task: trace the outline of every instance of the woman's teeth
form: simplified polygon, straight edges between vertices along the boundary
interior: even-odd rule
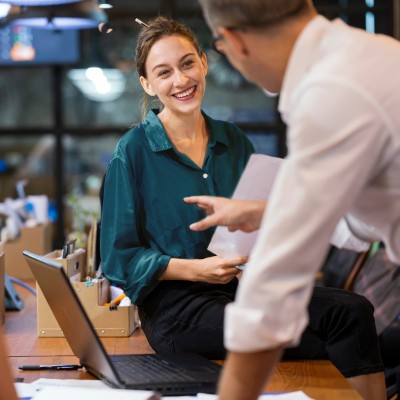
[[[178,98],[182,98],[188,96],[194,92],[195,88],[196,87],[192,87],[192,88],[187,90],[187,91],[177,94],[173,95]]]

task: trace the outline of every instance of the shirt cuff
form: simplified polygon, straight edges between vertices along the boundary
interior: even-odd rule
[[[304,313],[297,309],[297,312],[279,312],[279,315],[270,315],[266,314],[264,310],[243,308],[233,303],[226,305],[225,316],[225,323],[224,336],[225,346],[228,350],[238,352],[252,352],[278,348],[281,347],[293,347],[299,344],[303,331],[308,323],[308,318],[307,309]]]
[[[367,242],[356,237],[352,232],[345,219],[342,218],[337,225],[332,235],[330,240],[331,244],[339,248],[343,248],[352,250],[360,252],[368,251],[371,243]]]

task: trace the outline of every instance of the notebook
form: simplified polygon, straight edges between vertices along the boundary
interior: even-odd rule
[[[61,265],[49,259],[26,251],[22,252],[55,317],[59,324],[75,356],[80,360],[80,364],[96,377],[113,387],[126,389],[151,390],[158,392],[164,395],[186,395],[198,393],[215,393],[221,367],[197,354],[148,354],[108,355]]]

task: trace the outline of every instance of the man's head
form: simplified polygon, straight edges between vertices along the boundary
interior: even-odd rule
[[[254,27],[266,27],[269,25],[275,24],[289,17],[303,12],[312,8],[311,0],[198,0],[201,6],[211,28],[226,27],[239,27],[243,28]]]
[[[311,0],[199,0],[206,20],[214,36],[214,42],[218,50],[226,54],[230,62],[250,80],[270,91],[274,92],[279,91],[288,59],[295,40],[305,25],[316,13]]]

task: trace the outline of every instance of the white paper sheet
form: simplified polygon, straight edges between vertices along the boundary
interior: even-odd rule
[[[86,400],[90,399],[101,400],[109,400],[116,397],[119,400],[158,400],[161,398],[149,391],[131,390],[104,388],[70,387],[50,386],[42,389],[33,396],[31,400]]]
[[[295,391],[297,392],[293,392],[274,394],[264,394],[260,396],[259,396],[258,400],[313,400],[313,399],[307,396],[304,392],[300,391]],[[198,400],[218,400],[218,397],[216,395],[204,394],[198,394],[196,398]]]
[[[260,154],[252,154],[232,197],[233,199],[248,200],[267,200],[271,191],[276,176],[280,166],[284,160],[279,158],[269,156]],[[228,257],[247,256],[249,255],[257,237],[258,231],[248,233],[240,231],[233,232],[229,232],[226,227],[218,226],[207,249],[217,255],[223,257]]]
[[[156,400],[160,398],[148,391],[142,391],[113,389],[109,387],[100,380],[46,379],[40,379],[29,384],[23,383],[17,383],[15,384],[19,398],[30,398],[33,400],[86,400],[90,399],[103,400],[109,400],[113,396],[119,400]],[[313,400],[301,391],[275,394],[264,394],[260,396],[258,400]],[[179,396],[167,397],[163,396],[161,400],[218,400],[218,395],[198,393],[197,396]]]
[[[57,379],[41,378],[31,383],[31,385],[35,385],[38,388],[48,387],[50,386],[73,387],[98,388],[109,388],[109,386],[100,380],[93,380],[87,379],[89,380],[71,379]]]

